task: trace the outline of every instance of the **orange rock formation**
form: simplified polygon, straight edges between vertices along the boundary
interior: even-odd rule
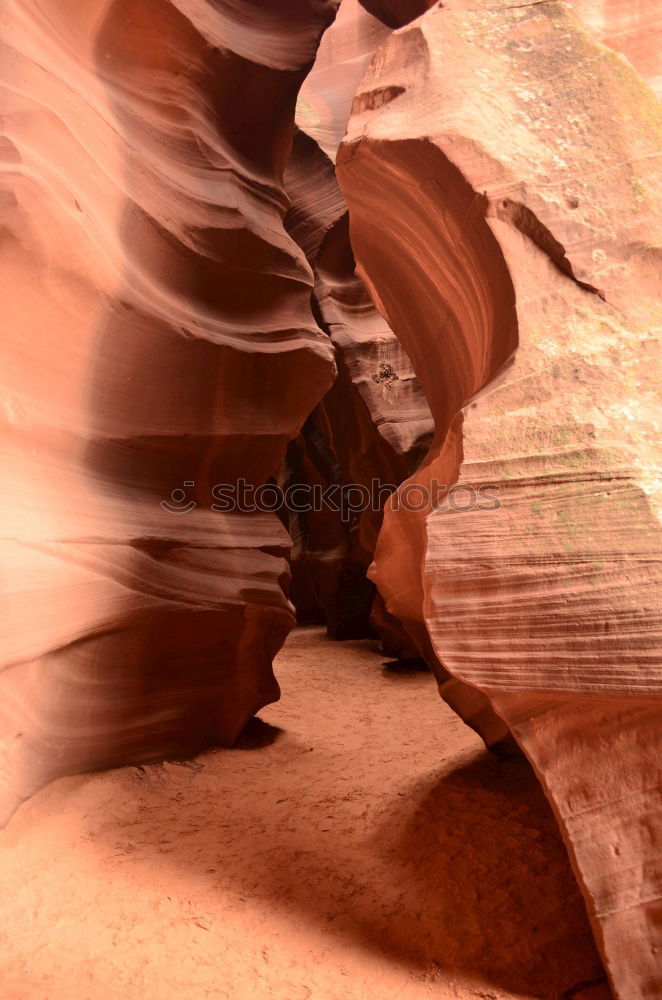
[[[659,175],[654,166],[661,131],[657,102],[625,61],[597,45],[563,3],[518,6],[495,2],[482,11],[462,0],[451,0],[389,39],[361,83],[350,130],[339,156],[339,177],[350,206],[352,244],[375,299],[413,361],[435,418],[435,442],[413,482],[428,487],[433,479],[455,488],[421,513],[387,510],[372,575],[390,611],[404,622],[418,642],[430,642],[439,661],[462,685],[456,707],[476,723],[471,689],[488,700],[532,762],[557,813],[618,998],[653,998],[662,992],[659,932],[662,727],[660,637],[658,485],[653,473],[657,442],[653,324],[659,317]],[[476,499],[487,486],[499,507]]]

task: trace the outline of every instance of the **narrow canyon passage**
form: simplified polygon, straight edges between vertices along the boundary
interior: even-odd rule
[[[498,761],[438,697],[431,674],[390,670],[371,641],[333,643],[317,628],[293,632],[275,664],[283,696],[249,725],[237,749],[212,751],[188,762],[122,768],[110,772],[60,779],[23,804],[0,836],[0,888],[5,908],[0,944],[0,978],[4,1000],[226,1000],[397,1000],[432,998],[518,998],[606,1000],[602,972],[579,893],[547,802],[524,760]]]

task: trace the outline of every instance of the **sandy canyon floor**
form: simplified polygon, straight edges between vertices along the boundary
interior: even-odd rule
[[[588,985],[603,976],[580,899],[552,815],[524,761],[497,762],[440,700],[430,674],[390,671],[372,642],[331,643],[318,629],[298,629],[275,663],[283,697],[249,726],[238,749],[213,751],[189,762],[135,767],[57,781],[23,806],[0,835],[1,865],[0,993],[5,1000],[425,1000],[432,998],[525,998],[602,1000],[609,995],[604,985]]]

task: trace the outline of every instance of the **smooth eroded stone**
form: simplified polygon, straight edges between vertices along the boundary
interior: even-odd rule
[[[662,833],[662,669],[660,662],[659,394],[660,254],[660,109],[651,92],[623,58],[596,43],[566,4],[447,1],[387,40],[362,82],[338,162],[340,182],[350,208],[352,245],[374,298],[413,362],[435,418],[435,439],[421,470],[407,482],[428,489],[428,507],[413,513],[389,504],[376,552],[375,581],[393,615],[426,633],[441,662],[464,687],[480,694],[508,727],[533,764],[559,820],[616,996],[623,1000],[659,997],[662,990],[662,870],[659,864]]]
[[[216,500],[215,486],[265,483],[334,374],[333,350],[311,314],[312,273],[303,252],[282,227],[288,204],[281,179],[291,146],[296,96],[337,5],[330,0],[208,2],[156,0],[12,0],[3,7],[1,90],[5,133],[2,140],[3,414],[1,437],[5,496],[3,552],[4,616],[0,640],[1,816],[42,784],[65,773],[198,750],[213,743],[231,743],[252,713],[279,695],[270,663],[295,619],[284,593],[289,540],[276,515],[230,509]]]
[[[291,594],[301,622],[324,621],[332,638],[374,637],[376,627],[388,655],[410,659],[421,655],[404,629],[389,615],[367,575],[382,522],[382,509],[389,495],[418,466],[425,455],[432,435],[432,420],[422,389],[404,349],[375,307],[362,280],[355,273],[356,265],[349,241],[347,210],[336,180],[333,164],[311,138],[298,130],[285,174],[285,186],[292,203],[284,225],[304,250],[315,273],[315,302],[319,319],[335,350],[338,376],[289,449],[278,479],[293,494],[286,523],[293,540],[293,577]]]

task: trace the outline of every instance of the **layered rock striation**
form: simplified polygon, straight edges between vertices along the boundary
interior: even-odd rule
[[[535,767],[558,817],[616,996],[629,1000],[658,997],[662,991],[660,921],[661,737],[659,480],[654,475],[659,452],[656,339],[660,318],[660,178],[655,159],[660,143],[660,113],[655,99],[624,59],[597,44],[563,3],[518,5],[450,0],[388,39],[361,83],[350,128],[338,156],[339,179],[350,207],[352,244],[372,296],[412,360],[435,418],[435,438],[428,457],[408,485],[418,485],[429,503],[417,512],[388,503],[372,575],[389,608],[422,643],[429,642],[442,666],[461,684],[457,708],[476,723],[476,706],[464,703],[472,691],[482,702],[479,730],[502,719]]]
[[[318,316],[334,347],[338,371],[336,380],[288,449],[286,461],[279,475],[283,489],[299,489],[300,497],[326,496],[309,511],[290,508],[289,529],[293,539],[293,568],[292,597],[303,621],[324,620],[332,638],[374,636],[371,615],[389,655],[409,658],[419,655],[397,622],[391,621],[367,576],[381,524],[383,505],[390,494],[419,464],[426,453],[432,433],[432,419],[419,382],[402,347],[374,305],[356,270],[349,240],[347,210],[336,181],[333,165],[310,136],[298,131],[284,178],[292,204],[285,221],[289,232],[304,249],[315,274],[315,302]]]
[[[660,665],[659,398],[656,346],[661,288],[659,105],[622,53],[656,86],[659,73],[652,6],[555,2],[347,0],[296,103],[322,34],[336,16],[336,0],[136,0],[9,0],[2,11],[2,141],[3,411],[0,438],[5,472],[2,545],[5,613],[0,640],[0,821],[41,784],[66,773],[182,754],[235,739],[248,717],[279,694],[270,663],[295,619],[287,597],[289,537],[276,513],[263,510],[254,493],[277,473],[284,485],[402,485],[382,513],[383,493],[346,518],[331,510],[290,519],[294,543],[293,596],[306,615],[324,615],[333,634],[366,634],[369,615],[396,655],[423,655],[435,672],[443,697],[494,747],[514,740],[531,761],[556,812],[618,1000],[661,996],[662,676]],[[334,157],[352,220],[333,176]]]
[[[35,788],[60,774],[197,750],[212,743],[231,743],[251,713],[279,696],[270,663],[295,619],[284,593],[289,540],[275,514],[228,509],[226,495],[216,503],[215,485],[264,484],[334,375],[333,349],[311,313],[313,276],[304,254],[282,227],[288,204],[281,179],[291,146],[296,98],[323,31],[336,14],[333,0],[207,2],[13,0],[3,8],[2,93],[3,242],[1,267],[6,334],[3,341],[4,410],[1,436],[5,477],[2,545],[5,606],[0,657],[2,744],[0,811],[4,817]]]

